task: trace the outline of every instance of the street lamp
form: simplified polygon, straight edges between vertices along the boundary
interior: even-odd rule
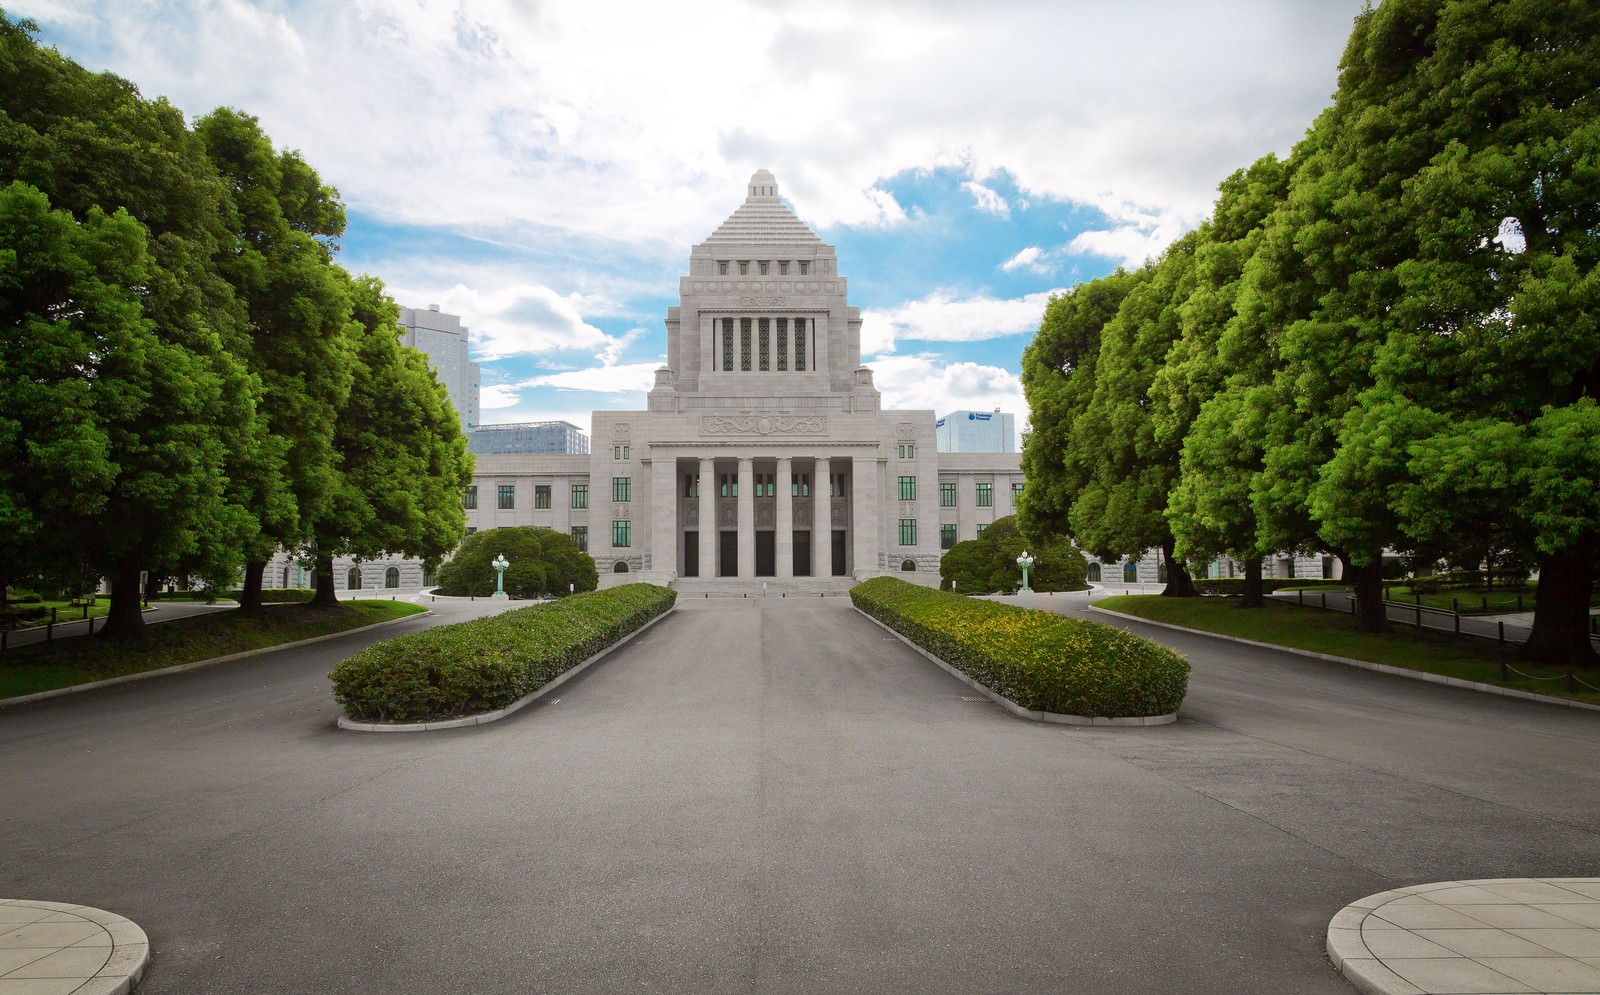
[[[1018,593],[1033,593],[1029,584],[1029,571],[1036,561],[1025,549],[1016,561],[1022,572],[1022,583]]]
[[[505,600],[509,597],[504,590],[504,574],[510,564],[501,553],[490,564],[497,572],[497,589],[491,599]]]

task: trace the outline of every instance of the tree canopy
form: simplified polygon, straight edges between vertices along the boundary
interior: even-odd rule
[[[499,528],[468,536],[439,574],[440,592],[452,596],[485,596],[495,592],[496,572],[491,563],[502,554],[510,565],[505,574],[505,592],[513,598],[533,598],[543,596],[563,596],[571,592],[580,593],[596,589],[598,577],[593,559],[579,549],[568,535],[543,527],[524,526]]]
[[[1087,561],[1071,542],[1059,536],[1036,540],[1026,538],[1019,532],[1016,516],[1006,516],[993,521],[979,538],[956,543],[940,560],[941,587],[965,593],[1014,592],[1021,584],[1021,572],[1016,560],[1026,550],[1036,559],[1030,574],[1030,588],[1043,592],[1083,590],[1086,586]]]

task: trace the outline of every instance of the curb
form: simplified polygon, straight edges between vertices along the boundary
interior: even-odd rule
[[[86,922],[99,930],[70,946],[38,940],[41,946],[32,948],[41,951],[40,958],[4,976],[0,987],[16,985],[22,990],[34,990],[30,985],[72,983],[82,980],[80,986],[69,989],[76,995],[128,995],[140,982],[148,965],[150,948],[147,935],[137,924],[119,915],[91,907],[67,903],[14,899],[0,899],[0,909],[28,909],[49,914],[32,920],[0,920],[0,931],[19,932],[35,927],[69,927]],[[77,952],[76,967],[63,964],[48,973],[29,972],[27,967],[69,952]],[[88,965],[97,961],[99,965],[91,970]],[[104,950],[104,961],[97,952]],[[51,986],[51,992],[63,989]]]
[[[1180,626],[1170,623],[1155,621],[1091,605],[1090,609],[1100,613],[1138,623],[1255,647],[1269,649],[1399,677],[1519,699],[1591,711],[1600,711],[1600,705],[1547,696],[1529,692],[1344,657]]]
[[[863,617],[882,628],[913,650],[933,662],[952,676],[983,694],[1012,714],[1032,721],[1075,726],[1114,727],[1148,727],[1172,724],[1177,720],[1178,712],[1149,716],[1110,718],[1038,711],[1027,709],[984,685],[974,678],[920,647],[884,623],[853,606],[854,610]]]
[[[454,719],[403,723],[374,723],[355,721],[342,714],[337,721],[338,728],[350,731],[377,733],[414,733],[470,727],[490,723],[507,717],[564,683],[613,651],[629,642],[675,611],[675,605],[609,646],[558,675],[537,689],[523,696],[502,709]]]
[[[8,698],[0,699],[0,708],[48,699],[134,681],[170,675],[285,649],[304,646],[367,631],[384,626],[432,616],[431,609],[398,618],[319,636],[168,667],[110,678],[98,681]]]

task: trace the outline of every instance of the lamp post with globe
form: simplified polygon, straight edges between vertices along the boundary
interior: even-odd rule
[[[1029,583],[1029,571],[1037,560],[1024,549],[1016,561],[1022,572],[1022,582],[1018,593],[1033,593]]]
[[[510,564],[501,553],[490,564],[497,572],[497,589],[491,599],[504,600],[509,598],[504,589],[504,574]]]

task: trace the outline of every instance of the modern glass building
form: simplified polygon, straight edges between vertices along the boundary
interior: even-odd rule
[[[468,436],[469,448],[476,455],[547,454],[586,454],[590,452],[589,437],[576,426],[564,421],[539,422],[481,425],[471,430]]]

